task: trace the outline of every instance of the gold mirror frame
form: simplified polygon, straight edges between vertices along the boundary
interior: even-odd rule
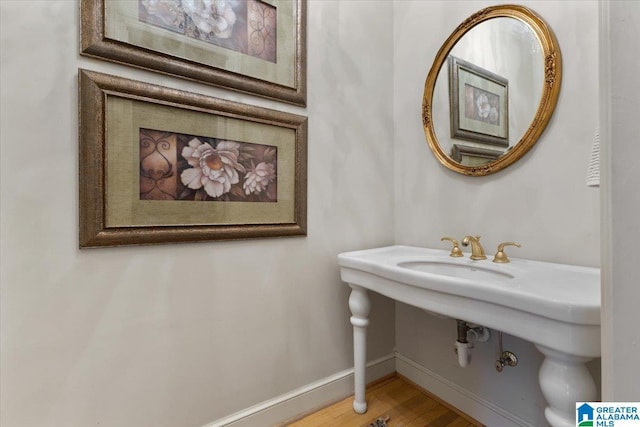
[[[562,70],[560,49],[554,34],[544,21],[532,11],[526,7],[515,5],[500,5],[485,8],[472,15],[459,25],[439,50],[425,82],[422,109],[423,125],[427,141],[436,158],[446,167],[456,172],[470,176],[482,176],[492,174],[505,168],[519,159],[535,144],[547,125],[554,111],[560,91]],[[455,161],[442,150],[434,129],[432,119],[432,103],[437,77],[449,54],[456,43],[471,29],[482,22],[499,17],[505,17],[517,19],[527,25],[535,34],[541,46],[544,59],[544,80],[542,93],[539,104],[534,117],[525,133],[509,152],[489,163],[479,166],[465,166]]]

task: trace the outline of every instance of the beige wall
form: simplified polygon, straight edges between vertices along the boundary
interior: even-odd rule
[[[433,247],[447,247],[439,241],[442,236],[462,237],[467,234],[480,234],[488,253],[494,253],[497,243],[514,240],[522,244],[520,249],[512,248],[510,255],[540,260],[591,266],[599,266],[599,191],[584,185],[598,115],[598,5],[596,1],[574,2],[521,1],[517,3],[530,7],[544,18],[555,32],[563,55],[563,75],[562,88],[556,111],[547,129],[537,144],[522,160],[505,170],[484,178],[468,178],[450,171],[439,164],[426,144],[420,118],[423,85],[434,58],[441,44],[462,21],[479,9],[497,2],[404,1],[395,3],[394,20],[395,229],[396,243]],[[543,356],[530,344],[509,336],[505,337],[505,347],[517,353],[521,364],[498,375],[494,368],[497,351],[496,333],[489,343],[476,345],[472,365],[465,369],[458,367],[452,348],[456,335],[455,321],[436,318],[399,303],[396,307],[396,347],[398,352],[461,387],[537,426],[546,425],[542,413],[545,404],[537,383],[537,372]],[[598,376],[598,364],[592,368]]]
[[[1,0],[1,183],[1,317],[1,426],[199,426],[353,366],[347,287],[340,281],[336,258],[338,252],[388,244],[393,241],[393,171],[392,72],[391,3],[310,1],[308,10],[308,109],[303,109],[78,56],[77,1],[13,1]],[[80,67],[309,116],[308,237],[230,242],[87,250],[77,250],[77,71]],[[392,353],[394,342],[394,304],[381,298],[374,298],[370,359]]]

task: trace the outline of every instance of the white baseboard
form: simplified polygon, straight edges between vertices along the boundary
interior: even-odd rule
[[[353,374],[355,369],[351,368],[314,382],[226,417],[219,419],[202,427],[260,427],[277,425],[283,421],[325,406],[339,399],[353,394],[354,386]],[[366,377],[368,382],[381,378],[396,371],[396,356],[392,354],[367,363]]]
[[[387,375],[397,372],[459,410],[488,426],[515,427],[536,427],[526,421],[426,368],[399,353],[395,353],[367,363],[366,377],[368,382],[374,381]],[[353,367],[304,386],[287,393],[212,422],[202,427],[256,427],[273,426],[302,414],[318,409],[353,393]]]
[[[396,371],[410,380],[449,404],[475,419],[488,426],[515,427],[535,427],[535,426],[498,406],[476,395],[408,358],[396,352]]]

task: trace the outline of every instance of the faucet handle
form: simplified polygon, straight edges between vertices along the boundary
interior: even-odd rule
[[[459,247],[459,244],[457,240],[450,237],[443,237],[442,236],[441,241],[450,241],[453,245],[450,255],[452,257],[461,257],[464,255]]]
[[[493,262],[498,263],[509,263],[510,261],[508,257],[504,251],[504,247],[507,246],[513,246],[520,247],[522,246],[518,243],[514,242],[503,242],[498,245],[497,252],[494,257]]]

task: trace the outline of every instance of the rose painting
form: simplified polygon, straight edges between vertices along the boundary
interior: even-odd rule
[[[249,55],[275,63],[277,50],[277,11],[275,7],[258,0],[138,0],[138,18],[141,22],[181,34],[187,37],[211,43],[231,50]]]
[[[468,84],[465,84],[465,117],[498,126],[500,126],[500,97],[496,94],[484,90]]]
[[[234,201],[249,202],[277,202],[277,147],[259,144],[234,141],[148,129],[140,129],[140,200]]]

